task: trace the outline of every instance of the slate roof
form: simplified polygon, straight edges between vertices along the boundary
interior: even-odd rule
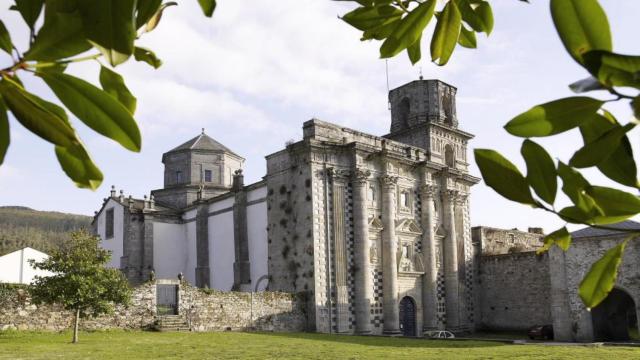
[[[574,238],[601,237],[619,234],[623,232],[612,230],[587,227],[582,229],[575,231],[571,233],[573,239]],[[640,230],[640,223],[631,220],[627,220],[619,223],[614,224],[606,225],[606,227],[619,229],[636,230]]]
[[[175,152],[183,150],[200,150],[217,151],[221,151],[226,152],[238,157],[243,158],[235,153],[225,146],[202,132],[201,134],[192,139],[169,151],[168,153]]]

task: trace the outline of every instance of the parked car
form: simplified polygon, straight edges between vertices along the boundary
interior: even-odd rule
[[[553,329],[552,325],[536,325],[532,327],[528,330],[528,335],[530,339],[536,339],[553,340],[554,336]]]
[[[429,338],[434,339],[450,339],[455,338],[455,335],[449,331],[441,330],[437,330],[435,331],[429,331],[424,334]]]

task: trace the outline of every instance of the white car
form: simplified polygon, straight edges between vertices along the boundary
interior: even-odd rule
[[[429,338],[434,339],[450,339],[455,338],[455,336],[452,332],[444,330],[437,330],[435,331],[429,331],[424,334]]]

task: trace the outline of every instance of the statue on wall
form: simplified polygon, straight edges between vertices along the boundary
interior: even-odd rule
[[[370,247],[370,262],[375,264],[376,263],[378,262],[378,257],[377,242],[375,241],[373,241]]]

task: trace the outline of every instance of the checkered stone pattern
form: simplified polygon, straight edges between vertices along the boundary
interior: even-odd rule
[[[354,245],[355,241],[354,234],[353,205],[353,189],[351,183],[349,183],[346,188],[346,195],[345,224],[347,232],[347,236],[346,240],[347,244],[347,261],[348,265],[347,280],[348,287],[349,309],[350,314],[349,319],[350,324],[349,329],[354,330],[356,325],[355,308],[355,280],[354,273],[355,275]]]
[[[465,260],[465,278],[464,276],[465,301],[467,320],[470,325],[474,325],[474,300],[473,291],[474,277],[473,254],[473,245],[469,226],[465,226],[464,232]],[[470,223],[469,212],[469,205],[468,200],[465,204],[463,213],[465,225]]]
[[[337,293],[335,283],[336,274],[335,267],[335,248],[333,244],[333,236],[329,235],[327,239],[327,243],[331,243],[330,250],[330,276],[327,280],[329,283],[331,304],[337,304]],[[333,219],[334,214],[333,187],[333,180],[328,187],[327,201],[328,203],[328,210],[327,219]],[[331,317],[332,331],[337,332],[337,310],[336,306],[330,306]],[[334,234],[333,222],[329,220],[328,227],[328,234]]]
[[[374,290],[373,296],[374,296],[373,302],[370,309],[371,313],[371,322],[374,327],[378,328],[382,327],[384,323],[383,314],[383,278],[381,269],[377,268],[372,269],[372,274]]]
[[[444,277],[442,251],[442,243],[437,241],[436,246],[436,255],[437,277],[437,311],[436,316],[439,328],[444,328],[446,321],[445,293],[445,284]]]

